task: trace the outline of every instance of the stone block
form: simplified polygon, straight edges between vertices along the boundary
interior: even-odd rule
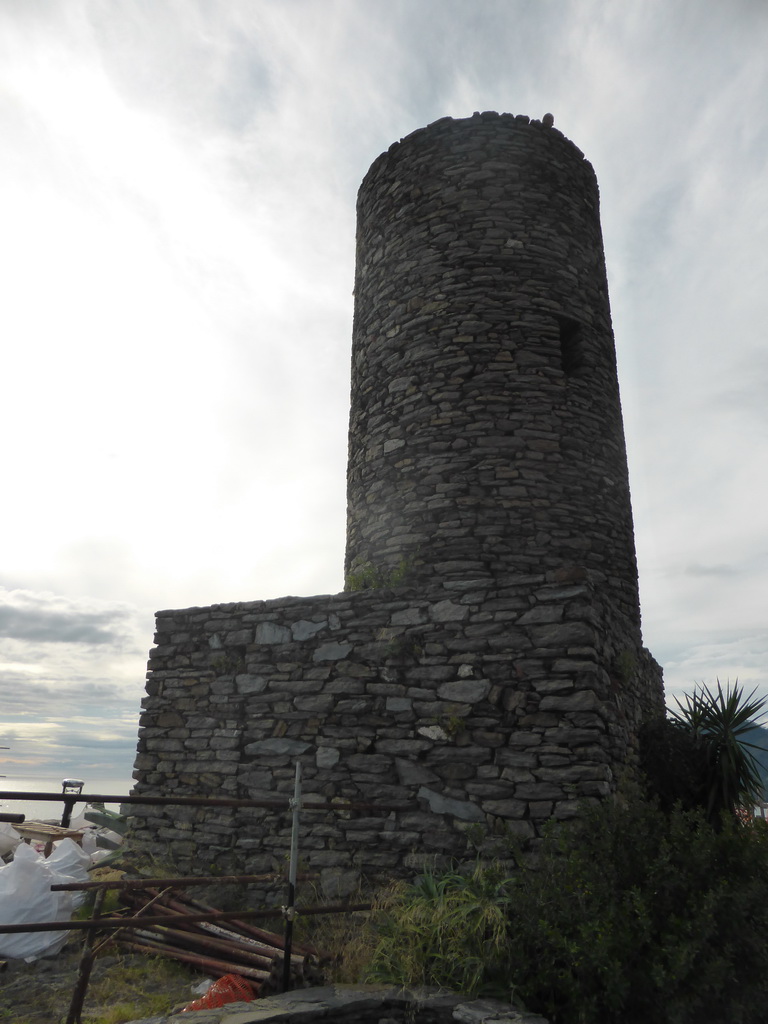
[[[375,741],[375,747],[378,752],[400,756],[417,755],[429,747],[429,741],[424,739],[399,739],[381,738]]]
[[[269,645],[290,643],[292,638],[290,629],[284,626],[274,622],[267,621],[257,624],[255,631],[255,643]]]
[[[395,758],[395,766],[400,783],[405,786],[424,785],[432,786],[439,780],[437,775],[422,763],[416,762],[402,758]]]
[[[246,645],[250,644],[253,639],[253,631],[250,629],[237,629],[227,633],[225,639],[225,646]]]
[[[291,636],[294,641],[300,642],[308,640],[319,632],[328,627],[328,620],[324,619],[318,622],[305,620],[301,619],[290,626]]]
[[[503,746],[506,741],[506,735],[500,732],[483,729],[476,729],[471,732],[472,742],[480,746],[495,748]]]
[[[596,693],[592,690],[581,690],[577,692],[558,695],[550,695],[542,698],[539,706],[540,711],[571,712],[591,711],[600,709],[602,705]]]
[[[280,756],[299,756],[307,751],[311,747],[309,743],[283,737],[275,737],[250,743],[245,746],[245,754],[249,756],[269,757]]]
[[[526,625],[532,623],[540,624],[545,623],[557,623],[562,621],[564,608],[562,606],[552,605],[538,605],[521,615],[517,621],[517,625]]]
[[[516,783],[514,792],[516,798],[525,801],[532,801],[553,800],[562,799],[565,794],[562,787],[549,782],[537,780],[530,782]]]
[[[425,738],[434,742],[443,742],[448,741],[449,737],[448,735],[442,727],[438,725],[431,725],[427,726],[421,726],[417,728],[417,733]]]
[[[185,726],[185,718],[179,712],[173,711],[164,711],[154,716],[152,720],[153,725],[160,728],[166,728],[174,726]]]
[[[445,796],[422,785],[418,791],[418,797],[426,801],[431,812],[438,814],[449,814],[462,820],[479,822],[485,820],[479,806],[471,802],[458,800]]]
[[[516,748],[525,747],[530,748],[538,746],[541,742],[542,738],[540,734],[536,733],[518,732],[513,732],[509,739],[509,745]]]
[[[512,783],[525,782],[530,782],[534,780],[534,775],[529,768],[508,766],[501,769],[501,777],[506,780]]]
[[[385,702],[385,707],[388,712],[408,712],[413,710],[413,702],[411,698],[403,697],[386,697]]]
[[[346,759],[346,763],[352,772],[358,772],[379,774],[391,771],[393,764],[393,758],[382,754],[357,754],[351,756]]]
[[[528,808],[526,802],[520,799],[507,799],[482,800],[481,805],[483,812],[497,817],[501,817],[513,819],[518,818],[522,818]]]
[[[416,607],[414,608],[408,608],[393,612],[390,619],[390,623],[394,626],[399,625],[416,625],[426,622],[426,614],[423,609]]]
[[[491,687],[491,682],[487,679],[458,679],[453,681],[444,683],[437,688],[438,696],[443,700],[474,704],[485,699],[489,694]]]
[[[445,781],[461,781],[476,778],[477,767],[467,763],[455,762],[449,762],[447,763],[438,763],[433,765],[435,771],[439,778]]]
[[[313,661],[317,662],[326,661],[339,661],[347,658],[353,648],[353,644],[346,642],[329,642],[318,647],[313,654]]]
[[[566,649],[577,646],[591,644],[594,640],[594,630],[587,625],[580,622],[566,622],[547,625],[534,625],[529,627],[531,639],[535,647],[543,649],[562,648]]]
[[[334,703],[334,695],[317,694],[306,696],[297,696],[294,700],[294,707],[299,711],[312,713],[323,714],[331,709]]]
[[[465,621],[469,615],[469,608],[449,600],[444,600],[436,603],[430,607],[429,612],[431,621],[438,623],[455,622]]]

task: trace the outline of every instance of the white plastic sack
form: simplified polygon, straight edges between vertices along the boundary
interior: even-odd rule
[[[21,841],[19,834],[15,831],[9,823],[4,822],[0,822],[0,857],[5,858],[18,846]]]
[[[88,871],[90,860],[89,855],[76,843],[71,838],[58,841],[54,846],[52,853],[47,859],[43,859],[43,865],[58,875],[67,876],[57,879],[57,883],[70,882],[84,882],[89,880]],[[74,893],[77,900],[76,907],[84,901],[84,893]]]
[[[69,920],[73,912],[83,901],[85,894],[68,892],[50,892],[50,885],[56,884],[87,881],[89,858],[71,839],[64,839],[57,844],[49,858],[45,859],[29,845],[22,843],[16,850],[13,862],[0,866],[0,924],[19,924]],[[0,957],[34,959],[41,956],[55,954],[64,946],[69,934],[66,930],[46,932],[25,932],[0,935]]]
[[[123,837],[117,833],[107,828],[103,827],[96,828],[87,826],[83,833],[82,847],[91,855],[97,848],[106,854],[120,848],[124,841]]]

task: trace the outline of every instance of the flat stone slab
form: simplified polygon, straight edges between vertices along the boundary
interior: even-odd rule
[[[429,988],[405,989],[382,985],[330,985],[321,987],[297,990],[255,1001],[230,1003],[220,1008],[180,1013],[165,1017],[160,1016],[134,1021],[129,1024],[311,1024],[315,1021],[331,1023],[341,1020],[350,1020],[357,1024],[371,1024],[403,1022],[418,1024],[422,1020],[447,1024],[548,1024],[546,1019],[536,1014],[524,1013],[511,1005],[492,999],[470,999],[444,990]]]

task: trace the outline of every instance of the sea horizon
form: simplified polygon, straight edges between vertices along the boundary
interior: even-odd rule
[[[26,820],[51,820],[60,821],[64,805],[62,801],[29,800],[0,797],[0,811],[4,813],[24,813]],[[61,793],[63,776],[54,777],[50,775],[8,775],[0,776],[0,791],[5,792],[34,793]],[[71,773],[67,778],[76,778],[85,782],[82,791],[83,795],[128,796],[136,781],[126,776],[88,777],[86,773],[80,774]],[[84,812],[85,801],[78,800],[73,809],[72,816],[76,817]],[[108,810],[119,811],[119,804],[109,804]]]

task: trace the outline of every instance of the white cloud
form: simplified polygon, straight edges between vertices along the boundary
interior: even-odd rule
[[[0,319],[6,343],[0,397],[3,478],[11,484],[0,551],[7,588],[56,595],[47,623],[125,625],[129,641],[90,645],[87,654],[62,643],[56,660],[17,636],[1,645],[7,680],[31,680],[29,709],[41,707],[51,687],[73,690],[66,714],[77,715],[75,692],[111,684],[138,703],[154,608],[333,591],[341,587],[355,190],[371,161],[393,141],[438,117],[492,108],[540,116],[548,109],[598,171],[632,475],[647,643],[669,666],[671,686],[713,670],[759,677],[762,655],[760,610],[768,576],[763,535],[765,433],[768,134],[768,26],[761,3],[644,0],[531,4],[514,0],[262,0],[137,2],[117,8],[108,0],[0,5],[0,120],[6,157],[0,170],[0,269],[5,287]]]

